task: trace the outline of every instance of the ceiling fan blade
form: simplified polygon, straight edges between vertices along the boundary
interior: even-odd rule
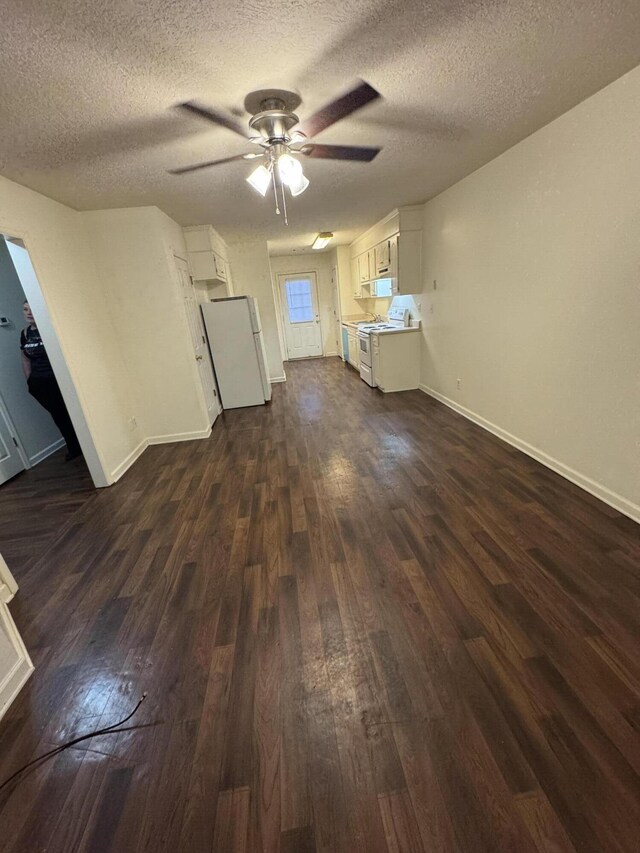
[[[212,108],[202,107],[193,101],[189,101],[178,104],[177,106],[211,122],[220,125],[241,136],[247,139],[247,134],[242,126],[232,118]]]
[[[371,162],[382,149],[375,147],[363,147],[332,145],[328,145],[312,143],[304,146],[300,151],[307,156],[313,158],[343,160],[365,162]]]
[[[169,174],[179,175],[214,166],[242,160],[250,160],[262,157],[262,153],[258,153],[256,152],[224,158],[216,160],[203,162],[201,163],[175,169],[168,170]]]
[[[310,138],[349,115],[382,96],[374,88],[362,80],[357,86],[324,107],[299,125],[299,129]]]

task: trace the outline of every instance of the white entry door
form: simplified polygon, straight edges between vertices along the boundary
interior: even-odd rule
[[[26,468],[17,446],[13,428],[10,423],[4,406],[0,400],[0,484],[2,484],[14,476]]]
[[[279,275],[283,320],[288,359],[304,358],[323,355],[322,338],[318,305],[317,283],[315,273]]]
[[[190,276],[186,261],[175,256],[175,262],[181,285],[183,299],[185,310],[193,345],[194,353],[206,402],[209,420],[212,425],[221,410],[218,392],[206,339],[201,312]]]

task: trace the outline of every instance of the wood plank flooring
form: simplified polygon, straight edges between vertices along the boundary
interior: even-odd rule
[[[38,669],[0,725],[0,778],[51,746],[126,716],[144,689],[149,695],[128,731],[84,742],[28,775],[18,787],[0,792],[0,849],[9,853],[45,851],[178,851],[315,853],[553,853],[631,853],[640,847],[640,527],[420,392],[381,396],[335,358],[290,364],[270,406],[227,412],[206,441],[151,447],[116,486],[95,493],[84,468],[55,458],[0,488],[0,547],[22,587],[11,608]]]

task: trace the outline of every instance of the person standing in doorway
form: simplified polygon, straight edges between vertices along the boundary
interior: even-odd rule
[[[23,313],[28,325],[21,333],[20,342],[23,366],[29,392],[50,414],[61,433],[67,445],[66,461],[68,461],[81,455],[81,449],[42,340],[39,333],[28,302],[24,302]]]

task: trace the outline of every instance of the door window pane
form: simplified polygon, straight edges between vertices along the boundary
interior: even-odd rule
[[[310,279],[289,279],[285,281],[285,289],[287,304],[289,324],[311,322],[314,318],[314,314],[312,292],[312,283]]]

